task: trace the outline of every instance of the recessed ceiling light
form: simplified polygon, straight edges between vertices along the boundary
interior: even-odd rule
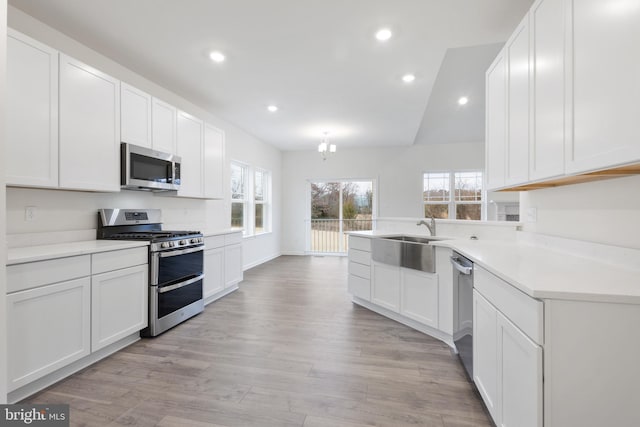
[[[407,74],[403,76],[402,79],[405,83],[410,83],[414,81],[415,79],[415,75],[411,74]]]
[[[274,112],[278,111],[278,107],[275,105],[269,105],[267,108],[268,111],[270,112]]]
[[[210,59],[215,62],[218,63],[224,62],[226,58],[224,54],[218,51],[212,51],[209,55]]]
[[[391,38],[392,34],[391,30],[387,28],[383,28],[379,30],[378,30],[375,35],[376,39],[383,42],[388,40]]]
[[[463,96],[458,99],[458,104],[462,106],[462,105],[466,105],[469,101],[469,99],[467,97]]]

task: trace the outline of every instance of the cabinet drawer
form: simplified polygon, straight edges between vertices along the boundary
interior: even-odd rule
[[[222,247],[225,245],[225,237],[224,235],[220,235],[218,236],[213,236],[205,237],[204,239],[205,247],[206,249],[210,249]]]
[[[543,344],[543,303],[535,299],[528,296],[511,285],[491,273],[476,265],[474,269],[474,288],[488,300],[516,326],[520,329],[530,338],[538,344]]]
[[[363,251],[371,252],[371,239],[367,238],[353,236],[349,236],[349,248],[351,249],[355,249]]]
[[[242,241],[242,233],[240,232],[235,232],[237,233],[233,233],[225,235],[224,234],[224,238],[225,246],[243,242]]]
[[[83,255],[71,257],[7,266],[7,293],[19,291],[73,279],[90,275],[90,255]]]
[[[367,279],[370,279],[370,266],[357,263],[350,261],[349,264],[349,272],[352,276],[353,275]]]
[[[370,280],[351,274],[349,274],[348,281],[348,290],[353,296],[361,298],[366,300],[370,300],[371,287]]]
[[[148,247],[143,247],[121,250],[99,253],[92,255],[92,263],[91,261],[92,274],[96,274],[148,263]]]
[[[370,265],[371,257],[371,253],[369,252],[359,250],[355,249],[350,249],[349,252],[349,260],[360,264],[366,265]]]

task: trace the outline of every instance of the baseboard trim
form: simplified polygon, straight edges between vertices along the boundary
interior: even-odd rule
[[[204,299],[204,305],[206,306],[211,303],[218,300],[227,295],[239,289],[239,287],[238,283],[235,283],[235,284],[219,292]]]
[[[282,255],[281,253],[277,253],[268,256],[257,261],[247,264],[243,266],[243,271],[250,269],[262,264],[270,261],[277,258]]]

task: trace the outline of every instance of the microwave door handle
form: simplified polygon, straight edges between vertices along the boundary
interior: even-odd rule
[[[172,162],[168,162],[166,166],[166,171],[167,183],[173,183],[174,172],[173,169],[173,164]]]

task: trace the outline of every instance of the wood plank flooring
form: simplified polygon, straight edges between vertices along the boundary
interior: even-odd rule
[[[347,259],[332,257],[290,257],[284,256],[246,272],[240,290],[208,306],[202,314],[156,338],[142,340],[26,400],[31,403],[69,403],[72,426],[279,426],[327,427],[400,426],[458,427],[492,426],[479,398],[465,378],[462,368],[445,344],[351,303],[346,289]]]

